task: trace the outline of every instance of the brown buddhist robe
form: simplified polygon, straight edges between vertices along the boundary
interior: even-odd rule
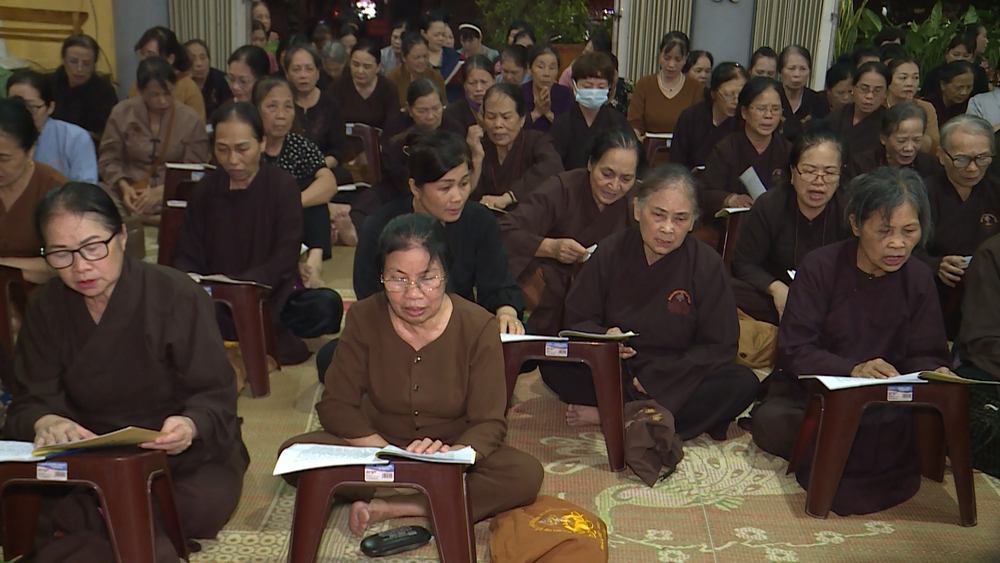
[[[212,301],[204,290],[179,271],[126,258],[120,276],[100,322],[95,325],[82,295],[55,277],[32,297],[17,343],[13,380],[4,382],[14,397],[7,414],[5,438],[32,442],[35,437],[34,423],[47,413],[65,417],[100,435],[131,425],[159,431],[168,416],[189,416],[198,432],[191,446],[179,455],[168,456],[178,509],[186,535],[196,538],[214,538],[233,513],[240,497],[248,456],[242,440],[237,412],[236,379],[214,319]],[[79,558],[74,560],[113,561],[105,531],[78,530],[104,546],[106,558]],[[97,517],[96,498],[89,494],[89,509]],[[158,535],[165,536],[164,529],[158,525]]]
[[[366,124],[377,128],[384,129],[386,122],[400,112],[400,97],[393,83],[381,75],[377,75],[377,80],[374,91],[366,98],[360,95],[349,73],[329,83],[328,90],[338,102],[342,113],[348,122]]]
[[[626,343],[638,353],[622,363],[626,400],[655,400],[674,415],[678,435],[685,441],[707,431],[717,438],[724,437],[728,424],[748,407],[758,393],[760,383],[748,368],[731,363],[737,354],[739,329],[735,302],[721,257],[715,250],[691,236],[687,236],[678,248],[650,265],[647,260],[641,235],[637,226],[602,240],[594,254],[576,277],[566,300],[565,328],[603,334],[612,327],[638,333]],[[581,404],[597,404],[591,383],[582,377],[549,376],[562,364],[541,364],[543,379],[564,399],[582,398]],[[639,392],[632,379],[637,378],[646,393]]]
[[[808,88],[803,88],[802,98],[798,109],[793,112],[790,103],[784,94],[781,95],[783,110],[783,119],[782,132],[787,140],[792,141],[806,128],[808,123],[813,120],[821,120],[830,114],[830,108],[829,101],[825,93],[814,91]]]
[[[400,64],[386,73],[385,78],[394,84],[396,87],[399,98],[399,107],[406,107],[407,103],[407,91],[410,84],[415,80],[421,78],[427,78],[434,82],[441,96],[441,101],[443,105],[447,105],[448,101],[446,97],[446,87],[442,74],[429,65],[422,74],[412,75],[405,64]]]
[[[898,271],[874,278],[857,268],[858,240],[848,239],[813,251],[800,263],[778,332],[778,368],[771,376],[767,398],[753,413],[754,440],[763,450],[787,458],[791,453],[804,410],[808,382],[799,381],[798,375],[849,376],[856,365],[881,357],[901,373],[935,369],[951,363],[932,273],[924,263],[911,257]],[[921,476],[913,439],[910,410],[875,404],[865,410],[832,507],[839,515],[864,514],[887,509],[912,497],[919,488]],[[810,445],[796,476],[802,487],[807,487],[814,445]]]
[[[803,258],[812,250],[853,236],[844,213],[849,196],[845,187],[839,187],[824,210],[812,220],[806,219],[799,209],[794,188],[788,184],[783,184],[762,195],[748,212],[744,213],[733,253],[731,266],[737,306],[755,319],[778,325],[778,314],[767,288],[776,280],[790,286],[794,281],[787,271],[795,271]]]
[[[670,152],[670,162],[678,164],[690,169],[706,165],[710,154],[717,144],[727,136],[738,130],[739,119],[735,117],[728,118],[717,126],[713,123],[712,103],[708,101],[703,101],[684,110],[678,119]]]
[[[53,89],[54,99],[56,106],[51,118],[69,122],[80,126],[87,130],[97,142],[102,136],[104,129],[113,108],[119,101],[115,88],[108,79],[95,72],[85,83],[71,88],[65,68],[61,66],[49,76]]]
[[[142,97],[127,99],[115,106],[105,128],[98,152],[98,166],[102,187],[121,197],[117,183],[123,179],[132,184],[147,178],[148,186],[162,185],[165,180],[165,163],[206,163],[209,157],[209,142],[203,119],[189,107],[176,101],[172,104],[173,122],[168,145],[164,146],[172,116],[168,113],[160,117],[160,127],[157,135],[152,134],[148,109]],[[150,174],[153,163],[160,164]]]
[[[579,104],[573,104],[569,110],[556,117],[549,132],[555,149],[560,156],[564,169],[569,170],[587,167],[591,150],[596,139],[603,133],[609,131],[631,131],[630,125],[622,113],[613,108],[610,104],[603,105],[598,112],[592,123],[588,125]]]
[[[940,125],[943,126],[951,119],[955,116],[965,114],[968,108],[969,97],[964,102],[951,105],[947,105],[944,100],[941,91],[925,98],[935,109]]]
[[[246,189],[231,190],[229,175],[221,168],[207,174],[194,189],[186,209],[178,237],[173,266],[182,271],[203,274],[223,274],[237,280],[254,281],[271,287],[270,301],[281,362],[286,365],[304,362],[311,355],[304,343],[281,322],[279,316],[298,283],[298,263],[303,232],[303,214],[299,188],[294,176],[275,166],[262,161],[258,173]],[[235,332],[226,316],[222,313],[220,320],[224,336],[228,339],[235,339]]]
[[[982,244],[975,253],[963,279],[964,289],[961,328],[955,343],[957,353],[964,363],[969,363],[1000,381],[1000,283],[1000,235],[994,235]]]
[[[507,432],[504,363],[497,322],[488,311],[454,294],[448,294],[454,306],[447,327],[437,339],[416,351],[400,337],[392,324],[387,297],[381,292],[351,306],[334,358],[325,376],[325,390],[316,410],[324,431],[300,435],[288,441],[283,448],[295,443],[321,443],[346,444],[346,440],[378,434],[391,444],[405,448],[414,440],[429,437],[447,443],[472,446],[477,453],[476,464],[468,468],[467,481],[475,521],[533,502],[541,484],[543,473],[539,462],[532,456],[503,444]]]
[[[855,153],[847,164],[846,172],[842,178],[842,183],[846,185],[855,177],[861,174],[869,173],[882,166],[888,166],[886,159],[886,152],[884,146],[876,150],[859,153]],[[939,174],[943,174],[943,169],[936,157],[926,153],[918,152],[909,167],[915,171],[926,181]]]
[[[854,154],[876,150],[882,147],[880,137],[882,119],[886,110],[885,106],[880,106],[857,124],[852,123],[854,119],[855,103],[850,103],[830,113],[825,119],[826,123],[830,125],[839,136],[845,151],[843,160],[847,163]]]
[[[347,147],[347,140],[345,124],[345,116],[338,102],[328,90],[321,90],[320,98],[315,106],[305,109],[295,104],[296,120],[301,129],[298,133],[318,146],[325,156],[332,156],[341,164],[346,157]]]
[[[176,101],[190,107],[197,114],[204,124],[206,120],[206,108],[204,99],[201,90],[190,76],[186,73],[178,73],[176,82],[172,90],[172,94]],[[138,83],[134,81],[128,93],[128,98],[132,99],[140,97],[141,93],[138,87]]]
[[[792,145],[780,134],[773,134],[769,146],[762,153],[758,153],[744,132],[738,131],[731,134],[718,143],[708,158],[700,197],[703,210],[706,216],[711,217],[724,206],[724,200],[731,194],[748,194],[746,188],[739,177],[752,166],[766,189],[776,185],[789,177],[789,158]]]
[[[484,195],[500,195],[509,191],[513,192],[518,201],[524,199],[543,182],[564,170],[560,157],[553,146],[551,137],[538,131],[523,128],[521,132],[513,141],[509,151],[503,162],[499,161],[496,145],[492,143],[485,134],[481,140],[485,155],[478,184],[470,196],[470,200],[477,201]]]
[[[463,95],[458,101],[449,103],[444,112],[444,115],[453,119],[462,124],[466,131],[472,126],[478,124],[477,113],[473,111],[465,95]]]
[[[559,174],[543,183],[510,213],[500,218],[500,227],[509,256],[510,270],[526,295],[532,295],[537,302],[530,318],[531,328],[541,334],[556,335],[562,328],[565,299],[573,276],[580,268],[581,264],[564,264],[553,258],[537,258],[535,254],[544,238],[571,238],[587,248],[603,239],[634,224],[632,205],[635,190],[603,209],[599,209],[592,191],[589,172],[584,168]]]
[[[40,257],[42,245],[34,225],[34,209],[49,191],[68,182],[67,178],[53,167],[37,162],[32,162],[33,170],[30,171],[31,177],[25,189],[8,210],[0,201],[0,256],[7,257],[27,258]]]

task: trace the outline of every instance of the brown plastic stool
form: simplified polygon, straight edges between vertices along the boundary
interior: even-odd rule
[[[602,430],[605,439],[611,471],[619,472],[625,470],[624,442],[623,395],[621,366],[618,342],[608,342],[567,341],[559,344],[568,344],[566,357],[549,356],[545,354],[547,341],[523,341],[521,342],[507,342],[503,344],[507,390],[507,404],[509,409],[516,382],[523,364],[528,361],[549,361],[579,363],[585,364],[590,368],[597,398]]]
[[[98,495],[117,563],[156,563],[152,499],[154,495],[163,514],[168,534],[179,556],[187,561],[188,553],[174,497],[167,456],[163,451],[141,451],[131,448],[119,448],[92,453],[66,455],[49,460],[68,463],[68,478],[64,481],[37,480],[35,463],[0,463],[0,516],[4,556],[8,559],[27,553],[33,547],[42,497],[37,488],[45,486],[85,486],[94,489]]]
[[[974,526],[978,523],[971,461],[969,425],[969,389],[966,385],[935,382],[913,385],[913,401],[887,401],[887,385],[878,385],[830,391],[818,381],[813,381],[805,414],[788,467],[789,474],[797,469],[813,436],[818,432],[812,467],[809,477],[805,513],[824,520],[829,513],[865,408],[874,404],[888,404],[900,407],[917,407],[914,417],[915,433],[922,475],[939,482],[943,481],[946,452],[951,460],[962,526]]]
[[[225,304],[231,311],[253,398],[263,397],[269,395],[269,373],[266,356],[270,356],[275,360],[278,370],[281,368],[270,305],[268,300],[269,290],[261,285],[202,282],[202,285],[210,288],[213,300]]]
[[[371,483],[364,480],[365,466],[329,467],[304,471],[299,473],[290,541],[289,563],[310,563],[316,560],[322,536],[328,520],[335,491],[343,486],[410,488],[418,490],[427,497],[433,532],[440,559],[443,563],[474,563],[476,559],[473,522],[464,466],[393,459],[395,480],[391,483]]]

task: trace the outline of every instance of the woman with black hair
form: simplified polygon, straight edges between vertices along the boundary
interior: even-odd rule
[[[427,78],[433,81],[438,86],[442,93],[441,101],[443,105],[448,103],[445,93],[446,87],[444,80],[438,72],[428,64],[429,51],[427,38],[418,33],[410,33],[403,36],[401,51],[403,56],[401,64],[387,72],[385,77],[395,85],[400,98],[400,107],[406,103],[406,93],[410,83],[419,78]]]
[[[163,435],[138,447],[166,452],[178,512],[185,538],[214,539],[237,508],[249,459],[242,439],[237,409],[236,378],[214,319],[214,305],[208,294],[181,272],[126,256],[127,233],[116,204],[106,192],[93,184],[69,183],[48,193],[34,211],[35,228],[43,243],[44,260],[59,275],[40,288],[29,305],[18,339],[12,379],[6,381],[13,398],[6,415],[5,438],[33,442],[37,446],[65,443],[133,426],[160,430]],[[32,561],[48,562],[116,560],[97,498],[92,491],[73,488],[46,507]],[[154,528],[157,561],[177,561],[177,555],[158,517]]]
[[[751,207],[755,201],[748,189],[746,177],[751,184],[759,183],[766,190],[787,178],[791,144],[779,131],[783,111],[781,85],[772,78],[750,78],[739,94],[738,101],[738,111],[745,124],[743,130],[732,133],[719,142],[708,157],[701,196],[701,203],[706,214],[713,215],[723,207]]]
[[[972,93],[975,79],[975,68],[972,63],[960,60],[945,64],[938,75],[940,82],[940,92],[927,97],[927,101],[933,106],[942,125],[946,124],[951,118],[967,113],[969,99]]]
[[[655,74],[644,76],[636,83],[628,112],[628,120],[641,140],[648,133],[674,133],[678,118],[685,109],[703,100],[704,89],[701,83],[693,80],[688,80],[682,70],[690,50],[690,41],[686,34],[675,30],[663,36],[658,47],[659,71]]]
[[[194,110],[172,98],[177,74],[166,59],[150,56],[138,65],[136,86],[140,95],[119,103],[112,112],[98,150],[98,167],[102,186],[120,198],[126,210],[147,223],[157,224],[162,205],[167,162],[188,163],[206,163],[209,157],[209,143],[204,121]]]
[[[223,72],[211,66],[211,59],[208,47],[202,39],[194,39],[183,44],[192,62],[191,77],[200,88],[206,109],[206,115],[210,117],[219,106],[233,98],[233,94],[227,82]]]
[[[705,93],[705,100],[684,110],[678,119],[670,152],[670,161],[684,166],[689,169],[704,167],[712,150],[724,138],[737,130],[740,120],[737,114],[739,95],[749,78],[747,71],[740,64],[729,62],[722,62],[712,72],[712,76]]]
[[[853,98],[853,89],[856,72],[856,67],[849,63],[839,62],[831,66],[827,71],[825,81],[825,91],[831,113],[852,102]]]
[[[974,80],[971,96],[990,91],[988,78],[985,69],[975,61],[981,42],[980,37],[986,37],[981,35],[976,24],[970,24],[972,27],[960,31],[953,36],[947,46],[942,64],[926,73],[920,91],[920,97],[927,99],[941,92],[941,74],[947,64],[957,61],[966,61],[974,66]],[[942,126],[945,120],[940,120]]]
[[[381,53],[375,43],[366,39],[359,42],[350,53],[348,69],[349,74],[331,82],[328,89],[339,103],[342,114],[350,117],[350,122],[365,124],[382,129],[386,128],[386,123],[400,113],[399,95],[394,84],[380,73]]]
[[[682,69],[687,78],[702,84],[703,87],[707,87],[714,65],[714,57],[710,52],[702,50],[696,50],[689,53],[687,61]]]
[[[642,155],[641,145],[628,127],[601,133],[594,140],[585,168],[571,170],[557,175],[540,184],[511,212],[499,219],[505,245],[509,249],[510,271],[522,288],[530,309],[532,328],[542,334],[555,335],[561,329],[566,295],[574,274],[590,256],[589,248],[605,238],[632,225],[632,192]]]
[[[751,78],[758,77],[763,77],[777,79],[778,75],[778,54],[770,47],[764,46],[757,49],[751,56],[749,66],[749,73]]]
[[[69,36],[63,43],[61,49],[61,66],[49,76],[52,83],[56,108],[52,118],[75,124],[87,130],[95,141],[99,140],[113,108],[119,102],[117,92],[111,82],[96,72],[96,64],[100,50],[96,41],[88,35],[77,34]]]
[[[845,161],[855,154],[878,149],[881,145],[879,138],[882,120],[886,110],[885,103],[891,76],[887,67],[879,62],[867,62],[858,69],[854,84],[853,95],[853,102],[828,115],[825,120],[841,138],[845,151]]]
[[[339,102],[332,92],[319,88],[318,82],[323,62],[318,52],[309,44],[300,43],[291,45],[284,53],[283,63],[287,80],[294,87],[296,117],[303,136],[316,144],[325,156],[325,161],[328,167],[333,168],[343,162],[346,156],[347,142],[344,113]]]
[[[461,96],[462,88],[457,75],[456,68],[462,60],[462,56],[448,42],[448,37],[450,30],[450,17],[444,9],[432,9],[425,14],[421,22],[420,32],[427,41],[429,53],[428,62],[430,67],[440,73],[446,86],[446,98],[448,102],[457,101]]]
[[[472,199],[494,210],[504,210],[524,198],[543,181],[563,171],[562,161],[552,144],[551,137],[538,131],[525,128],[527,109],[521,96],[522,90],[514,85],[505,83],[492,86],[483,97],[483,126],[475,125],[469,128],[466,140],[471,151],[473,168],[471,172]]]
[[[908,55],[904,55],[895,58],[887,64],[890,77],[885,104],[888,109],[903,103],[911,102],[921,107],[926,115],[924,137],[920,146],[921,151],[932,155],[936,153],[940,139],[938,112],[931,103],[916,97],[920,82],[920,69],[916,60]]]
[[[828,102],[822,94],[808,88],[812,67],[812,57],[807,49],[798,45],[791,45],[783,49],[778,59],[778,70],[783,90],[782,100],[784,116],[783,135],[792,142],[810,120],[821,120],[831,112]]]
[[[245,45],[233,52],[227,61],[228,71],[225,77],[233,94],[233,100],[237,102],[251,103],[253,89],[256,82],[270,76],[270,65],[267,52],[262,48],[251,45]]]
[[[292,365],[302,363],[312,355],[301,338],[311,338],[338,332],[343,309],[340,297],[330,289],[302,289],[298,267],[303,236],[303,193],[293,175],[263,159],[266,132],[259,112],[251,104],[233,103],[222,107],[213,115],[214,147],[219,168],[207,174],[192,191],[178,236],[173,265],[177,270],[205,275],[218,274],[237,280],[256,282],[271,287],[269,298],[281,364]],[[228,308],[219,307],[216,314],[224,337],[234,341],[236,334]]]
[[[207,121],[205,104],[199,87],[189,75],[192,65],[188,52],[179,42],[174,32],[166,27],[156,26],[145,31],[134,47],[137,56],[140,62],[150,57],[159,57],[165,59],[175,70],[177,75],[172,94],[177,101],[190,107],[200,116],[203,122]],[[129,91],[129,98],[134,98],[140,96],[138,84],[134,84]]]
[[[448,104],[444,113],[463,125],[466,131],[471,127],[478,124],[481,117],[481,108],[486,91],[496,82],[492,71],[493,63],[483,55],[475,55],[466,60],[461,71],[464,94],[458,101]]]
[[[574,95],[572,90],[557,83],[560,60],[558,51],[552,45],[543,44],[533,46],[528,53],[528,69],[531,74],[531,81],[521,86],[526,110],[532,120],[526,125],[532,129],[547,133],[557,117],[570,109],[574,101]]]

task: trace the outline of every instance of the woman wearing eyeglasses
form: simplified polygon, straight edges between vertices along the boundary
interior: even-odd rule
[[[718,143],[708,158],[701,197],[701,203],[706,214],[710,216],[725,207],[751,207],[754,201],[741,177],[756,176],[756,180],[767,190],[787,177],[791,143],[779,133],[783,111],[781,85],[771,78],[756,77],[747,82],[738,97],[738,111],[745,124],[743,130],[731,134]]]
[[[7,412],[5,435],[10,439],[32,441],[37,446],[69,442],[133,426],[162,431],[162,436],[139,447],[167,453],[179,515],[188,538],[214,538],[238,505],[248,459],[236,413],[236,379],[214,319],[212,299],[182,273],[125,256],[127,234],[113,198],[95,184],[71,183],[48,192],[35,211],[35,226],[43,239],[45,260],[59,275],[36,291],[19,334],[10,389],[14,398]],[[70,492],[56,501],[38,536],[48,538],[35,546],[37,561],[114,561],[114,556],[94,495]],[[156,525],[158,560],[178,560],[161,525]]]
[[[67,181],[65,176],[51,167],[33,160],[39,133],[35,126],[32,116],[22,100],[0,99],[0,265],[21,270],[24,277],[28,282],[41,283],[52,277],[52,272],[40,255],[42,243],[31,221],[35,205],[49,192]]]
[[[918,251],[917,255],[930,265],[936,273],[943,304],[947,305],[954,288],[960,283],[968,266],[967,260],[986,239],[1000,231],[1000,179],[986,172],[996,156],[996,142],[991,125],[980,117],[964,114],[955,117],[941,128],[941,142],[938,152],[939,160],[946,172],[927,181],[934,231],[925,252]],[[954,335],[960,321],[960,308],[956,307],[955,314],[945,319],[950,337]]]
[[[847,238],[851,235],[843,215],[847,199],[844,189],[838,189],[841,177],[842,147],[838,138],[829,128],[813,126],[802,132],[792,147],[790,158],[790,183],[784,183],[769,190],[758,199],[743,220],[732,258],[733,287],[738,307],[755,319],[777,325],[783,313],[793,274],[801,261],[812,250]]]
[[[736,115],[738,107],[738,97],[749,78],[747,71],[737,63],[722,62],[712,72],[710,81],[706,91],[705,100],[684,110],[678,119],[670,152],[670,161],[690,169],[704,167],[712,150],[723,138],[737,130],[740,120]]]
[[[56,104],[56,110],[52,117],[61,120],[78,125],[88,131],[95,140],[100,138],[112,109],[119,100],[115,88],[108,79],[96,72],[96,66],[100,52],[99,46],[95,40],[87,35],[78,34],[69,36],[63,43],[61,50],[62,65],[49,76],[52,82]]]
[[[507,429],[505,417],[506,399],[503,358],[496,319],[488,312],[452,291],[447,227],[431,215],[411,212],[392,219],[378,237],[376,262],[381,289],[352,306],[326,379],[323,397],[315,407],[323,430],[298,436],[285,443],[315,443],[371,447],[398,446],[412,452],[430,454],[468,447],[475,449],[477,462],[466,470],[474,522],[534,501],[543,480],[543,469],[534,457],[503,444]],[[427,500],[421,495],[375,496],[370,488],[350,506],[349,529],[359,537],[374,523],[407,516],[428,516]]]
[[[251,45],[244,45],[232,53],[227,62],[228,66],[228,72],[225,77],[233,95],[233,101],[237,102],[252,103],[252,93],[256,82],[270,76],[270,64],[267,52],[262,48]]]
[[[844,145],[846,161],[852,155],[881,148],[880,134],[882,119],[886,110],[885,103],[889,84],[892,80],[891,74],[886,66],[878,62],[868,62],[859,67],[854,83],[853,102],[836,110],[826,117],[825,121],[830,124],[840,137]]]

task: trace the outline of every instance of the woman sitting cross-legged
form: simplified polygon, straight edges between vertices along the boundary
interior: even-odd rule
[[[140,447],[167,452],[182,529],[191,538],[214,538],[236,509],[249,460],[237,416],[236,379],[214,319],[212,301],[205,291],[182,273],[125,256],[127,234],[113,198],[95,184],[70,183],[49,192],[35,210],[35,225],[44,243],[45,260],[59,275],[38,290],[30,303],[18,340],[12,380],[3,381],[13,395],[4,430],[7,439],[32,441],[39,446],[73,441],[131,426],[160,430],[164,435]],[[34,562],[115,561],[96,496],[87,488],[73,488],[53,502],[42,506],[52,518],[44,518]],[[159,519],[155,519],[159,562],[179,561]]]
[[[730,422],[755,400],[760,385],[756,376],[746,367],[735,364],[739,333],[736,305],[722,259],[714,249],[689,235],[698,211],[695,181],[690,172],[677,164],[656,168],[646,177],[634,201],[634,216],[639,225],[602,240],[593,256],[579,272],[567,297],[564,326],[568,329],[609,334],[633,331],[639,334],[621,346],[622,372],[626,400],[655,400],[674,415],[677,434],[685,441],[707,431],[714,439],[724,439]],[[596,397],[588,369],[578,364],[541,364],[543,381],[569,405],[566,417],[570,425],[599,423]]]
[[[787,458],[793,450],[806,402],[807,385],[797,377],[810,374],[878,379],[919,370],[948,370],[950,356],[932,268],[911,257],[911,251],[930,236],[931,216],[926,191],[920,177],[912,170],[881,168],[851,182],[851,198],[846,211],[855,237],[812,251],[800,265],[791,288],[778,334],[778,367],[771,377],[767,398],[753,412],[753,439],[762,450]],[[865,514],[890,508],[912,497],[919,489],[921,478],[919,459],[915,448],[911,410],[873,404],[864,410],[831,510],[840,515]],[[795,476],[803,487],[808,485],[814,442],[808,449]]]
[[[316,410],[324,431],[300,435],[285,443],[284,448],[296,443],[316,443],[384,448],[389,443],[416,453],[432,453],[470,446],[476,451],[476,463],[468,468],[467,480],[475,522],[534,501],[542,483],[543,469],[534,457],[503,444],[507,430],[504,361],[496,318],[478,305],[448,291],[448,243],[445,228],[437,218],[424,214],[405,214],[390,221],[378,238],[378,259],[383,290],[352,305],[325,382],[326,388]],[[373,499],[370,493],[352,504],[348,526],[355,535],[362,535],[372,524],[391,518],[428,515],[427,500],[421,495],[398,495]]]

